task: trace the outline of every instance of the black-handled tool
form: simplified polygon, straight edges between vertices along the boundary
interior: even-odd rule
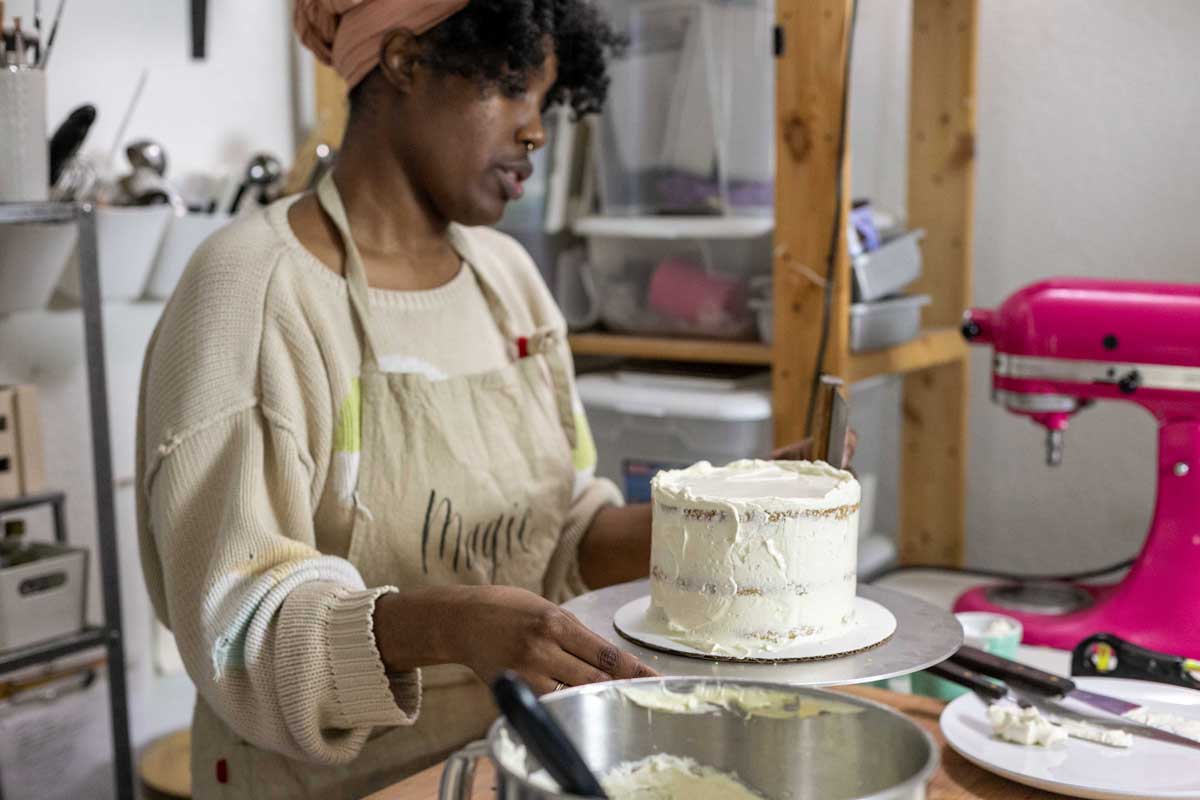
[[[989,677],[1005,681],[1017,681],[1025,687],[1041,693],[1057,696],[1065,696],[1076,690],[1076,685],[1070,679],[1040,670],[1022,663],[998,656],[965,644],[951,657],[952,661]]]
[[[531,753],[541,764],[564,792],[583,797],[606,798],[604,791],[566,734],[541,704],[528,684],[513,672],[504,672],[492,685],[493,694],[502,713]]]
[[[1092,676],[1126,678],[1158,682],[1200,690],[1200,660],[1149,650],[1109,633],[1099,633],[1082,641],[1073,650],[1071,672],[1073,676]]]
[[[964,687],[973,691],[988,703],[995,702],[1005,699],[1008,695],[1006,687],[993,683],[978,673],[968,668],[950,661],[945,661],[939,664],[926,668],[926,672]]]
[[[1024,690],[1048,697],[1059,697],[1073,700],[1114,715],[1122,716],[1141,709],[1140,705],[1117,698],[1081,689],[1069,678],[1046,672],[1024,664],[989,653],[977,648],[965,645],[950,659],[958,664],[1009,684],[1011,688]]]
[[[1080,689],[1069,679],[991,654],[970,646],[964,646],[950,659],[955,663],[1005,682],[1017,697],[1037,705],[1051,698],[1069,699],[1121,719],[1122,725],[1129,729],[1136,729],[1142,735],[1193,748],[1200,748],[1200,741],[1176,734],[1169,723],[1145,718],[1146,710],[1139,705],[1122,699]],[[1055,702],[1056,710],[1078,713]]]
[[[86,104],[74,109],[64,122],[56,129],[49,142],[50,178],[50,186],[56,185],[66,166],[77,153],[85,140],[91,127],[95,121],[97,113],[96,107],[90,104]]]
[[[207,43],[207,0],[191,0],[191,55],[194,60],[201,60],[206,57]]]

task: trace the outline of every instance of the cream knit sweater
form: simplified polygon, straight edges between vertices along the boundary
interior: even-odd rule
[[[420,672],[391,678],[401,700],[395,700],[371,632],[374,601],[393,587],[367,587],[346,557],[355,513],[361,349],[344,281],[304,250],[286,222],[290,201],[282,201],[221,231],[198,250],[163,315],[144,363],[138,427],[138,515],[141,556],[148,589],[157,614],[172,631],[200,698],[239,738],[296,759],[325,764],[347,763],[357,755],[374,727],[412,724],[419,710]],[[466,269],[444,287],[425,292],[370,291],[371,308],[387,338],[380,364],[387,371],[419,371],[432,378],[499,368],[506,362],[506,349],[472,273]],[[486,229],[466,230],[488,276],[519,325],[564,324],[531,259],[512,239]],[[576,486],[572,508],[544,580],[544,595],[559,602],[584,589],[577,567],[577,546],[598,509],[621,501],[614,485],[592,478],[596,452],[584,423],[575,456]]]

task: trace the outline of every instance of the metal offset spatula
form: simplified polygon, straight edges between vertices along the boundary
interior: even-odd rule
[[[493,683],[492,690],[498,705],[509,724],[514,728],[529,751],[541,764],[565,793],[577,796],[608,799],[605,792],[566,734],[541,704],[529,685],[514,673],[510,671],[504,673]]]
[[[846,467],[846,438],[849,427],[849,406],[842,380],[833,376],[823,375],[820,380],[817,393],[814,400],[813,458],[827,463],[838,469]]]
[[[1117,718],[1130,730],[1141,730],[1146,736],[1200,749],[1200,741],[1182,736],[1154,722],[1144,722],[1131,716],[1148,709],[1135,703],[1078,688],[1075,682],[1065,677],[1050,673],[995,655],[965,644],[950,660],[954,663],[989,677],[1003,681],[1020,696],[1036,705],[1059,700],[1071,700]],[[1056,710],[1071,711],[1063,707]]]

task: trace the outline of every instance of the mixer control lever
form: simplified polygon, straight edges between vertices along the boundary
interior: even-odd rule
[[[1062,462],[1064,443],[1064,434],[1062,430],[1054,429],[1048,429],[1046,437],[1046,462],[1048,466],[1060,466]]]
[[[1131,394],[1135,392],[1141,383],[1141,374],[1135,369],[1129,372],[1118,380],[1118,386],[1121,392],[1125,394]]]

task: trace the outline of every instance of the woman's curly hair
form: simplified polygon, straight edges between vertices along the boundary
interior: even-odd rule
[[[606,69],[606,56],[621,49],[625,39],[613,29],[596,8],[593,0],[473,0],[461,11],[417,39],[421,47],[418,61],[440,72],[474,80],[482,86],[515,95],[525,91],[530,75],[543,65],[552,48],[558,59],[558,77],[547,98],[547,105],[569,104],[578,116],[599,112],[606,98],[609,81]],[[358,90],[351,94],[352,108],[361,105]]]

